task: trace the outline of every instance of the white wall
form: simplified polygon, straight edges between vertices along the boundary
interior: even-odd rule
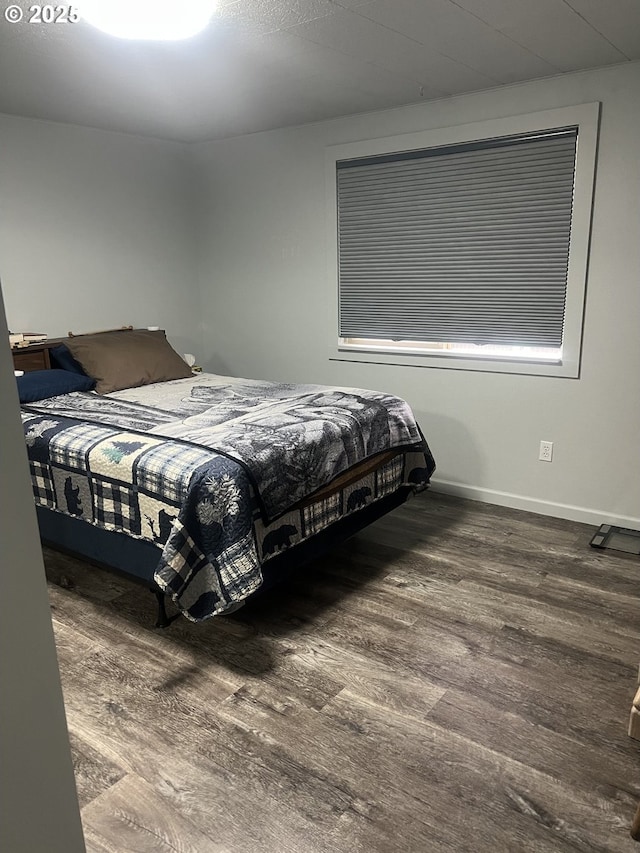
[[[200,283],[204,334],[201,361],[208,369],[237,375],[383,388],[411,401],[438,461],[438,487],[495,502],[581,520],[640,523],[640,383],[637,378],[640,365],[640,155],[640,64],[569,75],[415,106],[205,144],[194,147],[203,194],[200,216]],[[583,347],[582,372],[579,380],[436,369],[341,363],[328,361],[328,301],[325,223],[325,146],[536,111],[598,100],[603,104]],[[554,441],[554,461],[550,464],[536,461],[541,438]]]
[[[198,315],[194,279],[194,186],[188,148],[181,145],[117,133],[0,115],[0,272],[9,327],[13,330],[42,331],[54,336],[126,325],[163,327],[179,352],[193,351],[198,331],[193,322]]]
[[[429,439],[438,463],[437,487],[486,500],[594,522],[607,520],[639,525],[640,483],[637,442],[640,431],[640,336],[636,333],[640,312],[640,156],[640,64],[635,63],[392,110],[195,146],[0,115],[0,271],[10,326],[58,335],[126,324],[163,326],[179,352],[192,351],[206,368],[237,375],[355,385],[389,390],[410,400]],[[328,360],[329,306],[325,213],[325,146],[536,111],[596,100],[603,103],[581,375],[579,380],[333,362]],[[554,441],[554,463],[537,462],[539,439]]]
[[[0,770],[2,774],[2,793],[0,797],[0,846],[8,853],[80,853],[84,847],[49,608],[42,557],[39,542],[24,438],[18,411],[18,398],[6,333],[5,318],[0,294],[0,396],[4,404],[0,409],[0,537],[3,609],[0,621]]]

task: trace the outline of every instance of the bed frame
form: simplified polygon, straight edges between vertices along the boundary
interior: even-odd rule
[[[166,628],[182,613],[166,614],[166,594],[155,583],[154,574],[161,555],[162,548],[144,540],[134,539],[122,533],[101,529],[75,517],[67,516],[41,506],[35,506],[43,544],[144,585],[155,595],[158,607],[155,628]],[[339,520],[329,527],[306,540],[266,561],[262,566],[263,584],[251,597],[259,595],[286,579],[298,568],[318,558],[405,502],[411,493],[411,487],[401,487],[399,490]]]

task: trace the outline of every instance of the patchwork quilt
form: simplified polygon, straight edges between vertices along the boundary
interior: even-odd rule
[[[344,516],[406,485],[414,490],[425,488],[435,465],[407,402],[373,391],[218,379],[204,376],[149,387],[100,397],[93,392],[68,394],[23,407],[22,415],[36,501],[41,505],[163,546],[155,581],[194,622],[222,612],[254,592],[262,583],[261,563]],[[393,448],[402,452],[384,467],[324,500],[313,502],[312,495],[363,461]]]

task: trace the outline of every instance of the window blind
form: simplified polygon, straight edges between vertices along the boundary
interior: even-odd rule
[[[566,128],[533,135],[503,138],[433,149],[337,162],[339,297],[339,337],[544,347],[561,347],[562,341],[572,210],[577,128]]]

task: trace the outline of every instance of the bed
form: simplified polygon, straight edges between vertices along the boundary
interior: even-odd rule
[[[428,486],[436,463],[407,403],[392,395],[361,389],[267,382],[201,373],[195,375],[168,343],[163,331],[125,330],[74,337],[50,349],[50,370],[30,372],[18,379],[23,423],[42,541],[123,573],[150,586],[159,601],[158,626],[169,624],[164,598],[172,599],[178,612],[195,622],[234,611],[244,601],[337,544]]]

